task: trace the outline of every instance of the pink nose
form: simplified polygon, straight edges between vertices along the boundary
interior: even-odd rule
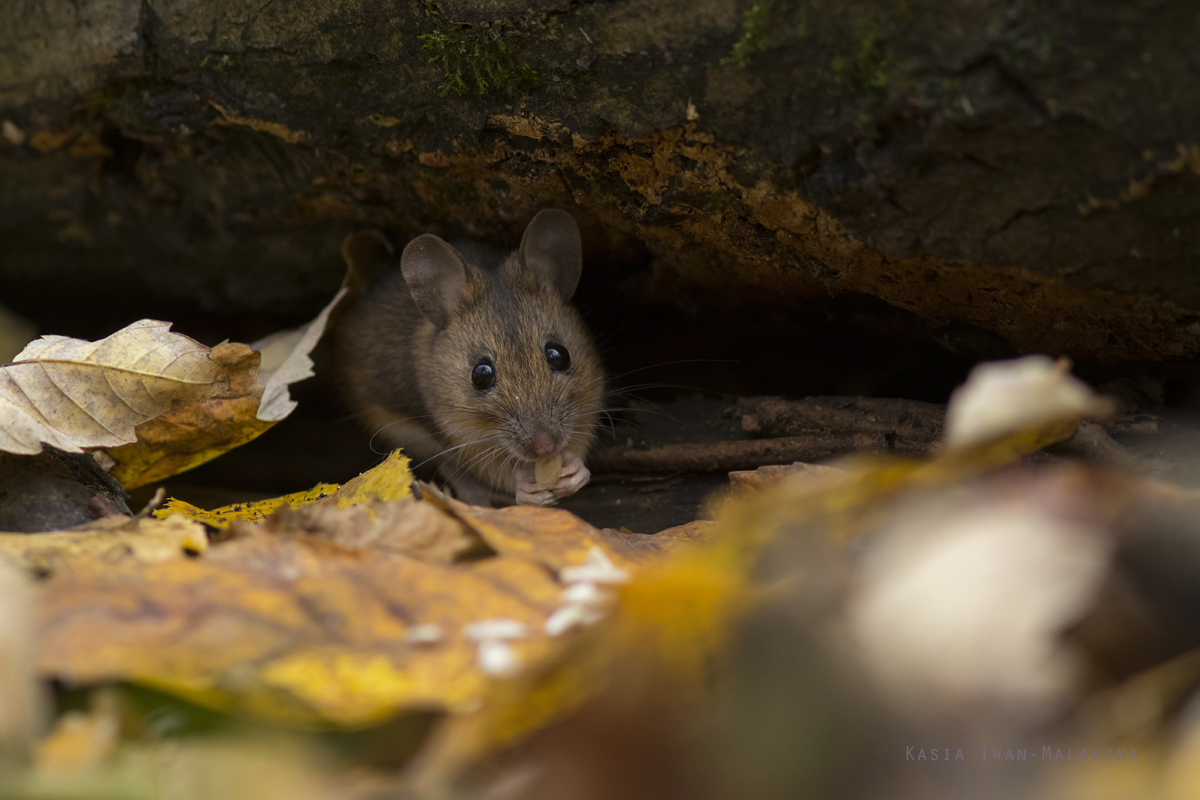
[[[532,436],[530,442],[530,448],[532,452],[536,457],[541,458],[551,455],[554,451],[554,443],[553,438],[547,431],[537,431]]]

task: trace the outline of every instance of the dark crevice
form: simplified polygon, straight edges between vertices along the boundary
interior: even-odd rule
[[[119,128],[114,125],[108,125],[103,128],[100,137],[101,142],[111,153],[104,161],[102,167],[102,173],[116,176],[130,183],[137,183],[136,167],[145,147],[141,141],[124,136]]]

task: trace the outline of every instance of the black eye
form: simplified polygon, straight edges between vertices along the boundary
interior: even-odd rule
[[[473,384],[477,390],[484,391],[490,389],[494,385],[496,378],[495,370],[490,360],[485,359],[475,366],[472,371],[472,380]]]
[[[549,364],[552,370],[558,372],[564,371],[570,367],[570,356],[568,351],[563,345],[555,343],[548,343],[545,348],[545,353]]]

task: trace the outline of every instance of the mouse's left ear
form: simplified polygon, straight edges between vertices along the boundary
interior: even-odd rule
[[[546,209],[539,212],[530,223],[523,236],[519,251],[521,262],[555,289],[564,300],[570,300],[578,284],[582,266],[582,248],[579,228],[573,217],[565,211],[554,209]]]

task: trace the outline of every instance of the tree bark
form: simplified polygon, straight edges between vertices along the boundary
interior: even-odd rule
[[[347,231],[372,224],[401,240],[424,230],[512,244],[539,207],[567,207],[583,222],[586,245],[638,303],[672,297],[682,289],[725,301],[802,307],[830,296],[865,293],[922,319],[930,335],[969,351],[976,341],[1113,361],[1193,357],[1200,351],[1200,59],[1200,6],[1191,0],[844,0],[609,0],[288,1],[248,7],[232,0],[16,0],[0,24],[0,279],[82,286],[107,281],[224,311],[317,308],[341,280],[337,246]]]

